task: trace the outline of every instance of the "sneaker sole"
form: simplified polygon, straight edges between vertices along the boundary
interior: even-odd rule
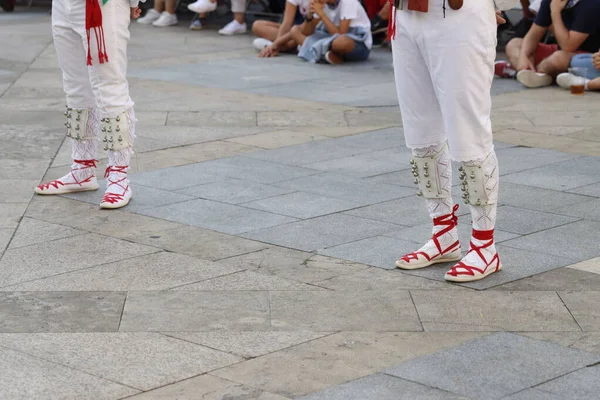
[[[197,9],[193,8],[188,5],[187,9],[188,8],[191,11],[195,13],[200,14],[214,12],[216,9],[216,7],[212,9],[202,10],[204,9]]]
[[[535,73],[531,71],[520,71],[516,77],[519,82],[525,86],[529,88],[538,88],[552,85],[553,78],[549,75],[540,76]]]
[[[397,262],[395,264],[397,268],[405,270],[415,270],[424,268],[440,263],[444,263],[460,261],[462,257],[461,253],[459,252],[456,257],[448,258],[440,258],[423,265],[413,265],[415,266],[407,265],[399,265],[399,261],[395,261]]]
[[[490,271],[478,276],[473,277],[465,275],[456,277],[445,275],[444,279],[447,281],[451,282],[460,283],[472,282],[480,280],[492,274],[501,270],[502,270],[502,264],[500,264],[497,269],[490,269]]]
[[[98,185],[94,187],[75,189],[65,190],[50,192],[41,190],[36,187],[34,191],[35,191],[36,194],[43,195],[59,195],[73,193],[89,191],[94,191],[98,189],[100,185]]]
[[[113,203],[100,203],[100,208],[105,209],[118,209],[126,206],[130,202],[131,198],[130,198],[123,202],[117,203],[111,204]]]

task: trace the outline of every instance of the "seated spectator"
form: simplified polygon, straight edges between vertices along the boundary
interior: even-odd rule
[[[245,15],[246,7],[245,0],[231,0],[231,10],[234,15],[234,19],[218,31],[219,34],[229,36],[237,34],[242,34],[247,32],[247,27],[245,21]],[[188,5],[188,9],[199,14],[203,14],[215,11],[217,7],[217,0],[198,0]]]
[[[287,0],[286,3],[283,18],[281,24],[271,21],[261,20],[255,21],[252,27],[252,31],[258,38],[253,41],[253,46],[260,51],[259,57],[272,57],[278,55],[279,52],[285,52],[296,51],[298,44],[291,39],[290,31],[293,25],[299,25],[303,23],[308,12],[309,4],[309,0]]]
[[[373,46],[379,46],[385,43],[387,39],[387,31],[390,12],[389,0],[364,0],[363,3],[371,22],[371,31],[373,38]]]
[[[567,71],[572,57],[578,52],[594,52],[600,47],[600,0],[542,0],[541,6],[533,24],[523,39],[517,38],[512,39],[506,46],[508,62],[496,64],[496,73],[503,77],[516,77],[525,87],[540,87],[550,85],[558,74]],[[548,44],[540,42],[549,30],[556,38],[557,44]]]
[[[586,74],[582,77],[586,79],[584,85],[585,90],[595,91],[600,90],[600,51],[593,54],[579,54],[574,56],[571,61],[571,68],[585,68]],[[570,73],[562,73],[557,76],[557,84],[561,87],[569,90],[575,76]]]
[[[151,24],[157,27],[166,27],[176,25],[178,24],[178,20],[175,8],[176,0],[154,0],[154,8],[149,10],[142,18],[137,19],[137,22],[143,24]]]
[[[372,45],[371,24],[366,12],[358,0],[311,0],[308,17],[303,25],[292,27],[291,36],[301,47],[297,56],[307,61],[314,62],[326,61],[331,64],[341,64],[347,61],[363,61],[368,59]]]
[[[0,8],[1,8],[6,12],[10,12],[14,11],[15,4],[15,0],[0,0]]]

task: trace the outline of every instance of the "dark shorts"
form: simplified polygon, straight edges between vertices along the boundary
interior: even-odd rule
[[[359,42],[355,41],[355,45],[353,50],[351,52],[344,55],[344,61],[363,61],[367,60],[370,54],[370,49],[368,49],[364,42]]]

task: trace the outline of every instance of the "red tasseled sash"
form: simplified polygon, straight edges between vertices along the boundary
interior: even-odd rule
[[[88,44],[87,65],[92,65],[91,47],[90,43],[91,33],[92,29],[95,35],[98,48],[98,55],[99,63],[102,64],[109,61],[106,51],[106,47],[102,25],[102,11],[98,0],[86,0],[86,31]]]

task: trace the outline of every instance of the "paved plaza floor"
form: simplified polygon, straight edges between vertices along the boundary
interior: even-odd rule
[[[62,131],[64,98],[46,9],[0,15],[0,342],[0,399],[62,399],[351,400],[456,399],[565,400],[598,399],[600,382],[600,95],[573,96],[557,87],[525,91],[516,81],[494,81],[492,119],[501,173],[501,186],[496,235],[504,269],[484,280],[468,284],[448,284],[442,279],[448,264],[411,272],[394,269],[395,258],[420,246],[430,236],[430,221],[411,177],[395,92],[390,51],[377,48],[368,64],[336,66],[307,64],[290,55],[262,61],[251,47],[251,36],[219,37],[215,30],[189,31],[185,23],[167,30],[132,24],[130,84],[139,123],[131,178],[134,196],[128,207],[113,212],[97,207],[104,190],[58,197],[33,196],[33,189],[40,181],[62,177],[70,166],[70,145]],[[459,230],[464,246],[468,244],[470,221],[466,205],[460,208]],[[100,154],[99,177],[107,160]]]

